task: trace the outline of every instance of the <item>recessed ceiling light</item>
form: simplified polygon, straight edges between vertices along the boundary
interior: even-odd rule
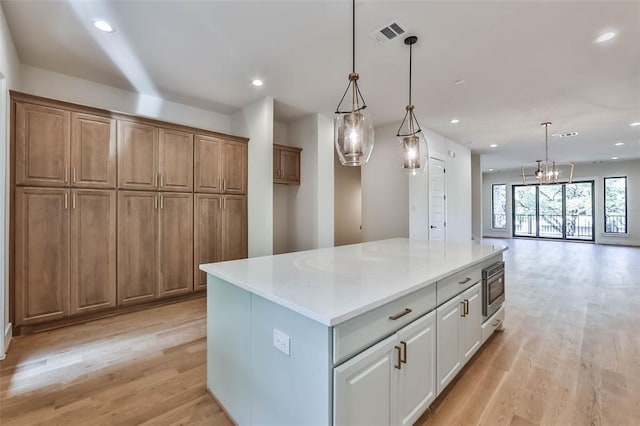
[[[492,168],[489,169],[490,172],[495,170]]]
[[[495,148],[499,145],[495,144],[491,144],[490,146],[491,148]]]
[[[616,160],[620,157],[615,156],[610,158],[613,160]]]
[[[465,80],[464,79],[460,79],[453,82],[453,84],[457,86],[457,85],[461,85],[465,83]]]
[[[640,122],[634,122],[629,125],[631,126],[640,126]]]
[[[613,145],[617,146],[621,146],[625,144],[622,142],[618,142]]]
[[[459,123],[461,121],[458,119],[452,119],[450,122],[450,123],[455,124]]]
[[[259,79],[254,79],[252,82],[252,84],[253,86],[258,87],[263,86],[263,81]]]
[[[596,43],[601,43],[612,40],[612,39],[616,37],[617,33],[609,31],[601,34],[593,41]]]
[[[95,20],[94,22],[93,20],[93,25],[98,29],[104,32],[110,33],[114,32],[114,29],[111,24],[110,25],[107,21],[101,20]]]

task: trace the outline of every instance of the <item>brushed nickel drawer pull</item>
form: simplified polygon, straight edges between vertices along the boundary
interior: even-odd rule
[[[459,284],[462,284],[460,285],[464,284],[468,283],[468,282],[472,280],[470,279],[472,278],[468,277],[467,278],[461,281],[459,281]]]
[[[406,308],[403,312],[390,316],[389,317],[390,320],[396,320],[412,312],[412,310],[408,308]]]
[[[394,346],[397,351],[397,364],[393,366],[397,369],[401,369],[401,365],[402,361],[401,356],[401,348],[398,346]]]

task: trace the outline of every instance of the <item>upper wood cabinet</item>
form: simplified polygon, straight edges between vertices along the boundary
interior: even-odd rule
[[[116,185],[116,120],[108,117],[73,112],[71,116],[71,186],[76,187],[107,189],[114,189]]]
[[[193,134],[176,130],[172,130],[161,128],[159,130],[159,186],[162,191],[193,192]]]
[[[226,140],[221,138],[207,136],[195,135],[195,191],[205,193],[216,193],[245,194],[247,190],[247,157],[248,153],[246,143]]]
[[[192,267],[193,257],[193,194],[181,193],[161,193],[159,201],[158,235],[159,253],[158,265],[159,269],[159,283],[158,296],[166,296],[187,293],[193,291],[193,271]]]
[[[62,318],[69,313],[69,190],[61,188],[16,188],[15,254],[16,304],[16,321],[18,325],[35,323]]]
[[[70,148],[70,112],[61,109],[26,103],[16,103],[15,134],[16,163],[15,168],[15,181],[17,185],[46,186],[56,186],[60,187],[69,185]]]
[[[122,189],[154,190],[159,186],[158,166],[159,156],[158,127],[129,121],[118,120],[118,186]]]
[[[273,173],[274,183],[282,184],[299,185],[300,183],[300,157],[302,149],[288,146],[274,144],[273,149]]]
[[[99,190],[80,189],[71,191],[71,235],[70,310],[70,315],[112,307],[116,305],[116,190],[107,191]]]

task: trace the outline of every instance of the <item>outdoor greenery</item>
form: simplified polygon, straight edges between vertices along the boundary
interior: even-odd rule
[[[506,228],[506,209],[507,205],[506,194],[506,184],[494,184],[492,188],[492,204],[493,208],[492,221],[492,228],[502,229]]]

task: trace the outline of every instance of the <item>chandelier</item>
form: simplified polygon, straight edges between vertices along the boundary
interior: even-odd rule
[[[536,166],[522,166],[522,174],[523,182],[525,185],[529,183],[546,184],[558,183],[559,179],[568,176],[567,183],[572,183],[574,168],[574,163],[562,163],[549,160],[548,153],[548,126],[552,124],[551,122],[545,122],[540,124],[545,127],[545,160],[536,160]],[[535,168],[531,174],[527,174],[528,169],[532,169]],[[534,178],[528,181],[527,177]]]
[[[415,36],[409,36],[404,41],[405,45],[409,45],[409,95],[408,104],[405,108],[406,111],[397,133],[402,162],[402,168],[410,174],[415,175],[419,171],[425,172],[428,161],[428,149],[427,144],[417,119],[414,113],[414,106],[412,103],[412,50],[413,46],[419,39]]]
[[[352,0],[352,71],[348,76],[349,83],[335,111],[334,139],[335,147],[342,165],[349,166],[361,166],[367,163],[372,153],[374,142],[374,133],[373,124],[369,114],[365,111],[366,104],[358,86],[359,75],[355,70],[355,0]],[[349,109],[342,111],[340,108],[348,93],[350,93],[351,105]]]

